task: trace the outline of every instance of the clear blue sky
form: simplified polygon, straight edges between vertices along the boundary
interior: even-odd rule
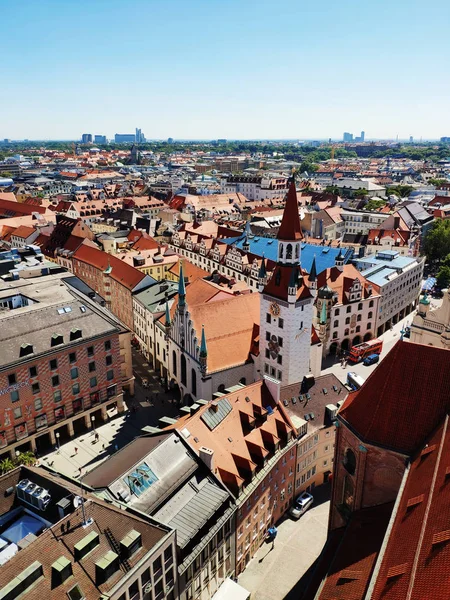
[[[357,134],[364,128],[367,137],[434,138],[450,134],[450,61],[450,0],[307,0],[23,0],[0,0],[1,45],[0,138],[59,139],[78,139],[83,132],[107,134],[134,132],[140,126],[148,138],[341,138],[343,130]]]

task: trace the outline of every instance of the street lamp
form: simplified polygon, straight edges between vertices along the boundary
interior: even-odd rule
[[[58,454],[60,450],[60,440],[59,442],[60,437],[60,433],[58,432],[55,433],[55,434],[57,445]]]
[[[94,433],[96,431],[95,426],[95,416],[93,415],[92,414],[91,419],[93,429]]]

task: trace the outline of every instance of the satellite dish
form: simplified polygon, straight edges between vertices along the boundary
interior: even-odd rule
[[[83,499],[79,496],[75,496],[73,500],[73,504],[75,508],[76,508],[80,507],[83,503]]]

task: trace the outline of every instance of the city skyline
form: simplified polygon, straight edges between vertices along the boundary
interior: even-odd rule
[[[434,8],[441,14],[439,20],[423,19],[423,4],[399,0],[393,5],[384,0],[376,6],[349,0],[342,6],[326,0],[321,11],[292,0],[285,1],[282,11],[268,2],[230,0],[225,3],[211,3],[203,0],[162,2],[135,0],[124,6],[116,0],[86,4],[46,0],[38,5],[25,1],[19,5],[3,2],[2,12],[4,48],[9,48],[3,71],[4,91],[0,104],[3,118],[0,139],[78,139],[84,131],[112,136],[117,132],[134,131],[137,123],[150,139],[329,139],[342,139],[342,132],[366,130],[368,139],[421,139],[437,139],[447,134],[444,120],[450,85],[442,76],[450,53],[445,28],[450,8],[444,0],[436,0]],[[426,80],[433,82],[432,93],[417,81],[417,73],[426,73]],[[35,42],[38,31],[46,32],[46,44]],[[16,27],[20,21],[20,36]]]

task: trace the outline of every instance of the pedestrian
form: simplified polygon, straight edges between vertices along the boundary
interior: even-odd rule
[[[74,452],[76,456],[78,452],[78,448],[76,447],[75,446],[74,451]]]
[[[98,442],[99,440],[99,435],[96,431],[95,436],[95,442]]]

